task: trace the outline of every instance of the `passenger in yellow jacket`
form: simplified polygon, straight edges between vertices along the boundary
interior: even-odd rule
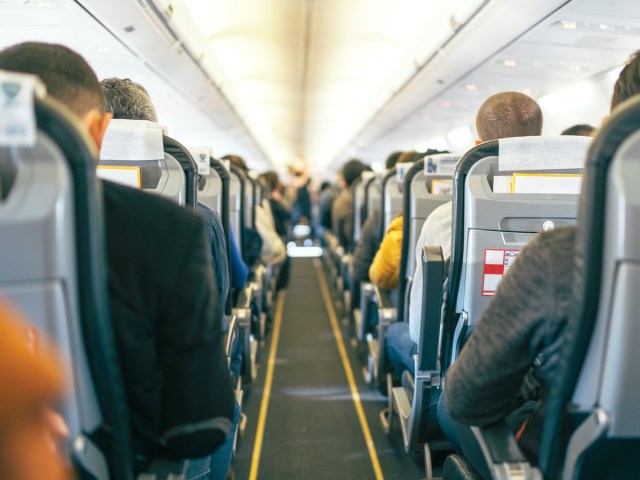
[[[393,220],[390,224],[369,270],[369,276],[372,283],[380,288],[391,290],[397,287],[399,278],[401,254],[403,222],[403,218],[401,214]]]

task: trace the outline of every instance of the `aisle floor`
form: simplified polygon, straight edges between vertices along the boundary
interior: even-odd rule
[[[399,435],[389,438],[382,433],[378,418],[379,411],[385,406],[385,398],[372,387],[364,384],[361,372],[362,364],[357,360],[355,350],[349,346],[345,327],[341,328],[350,364],[359,390],[366,421],[381,468],[381,475],[376,476],[374,465],[356,409],[322,292],[319,274],[323,275],[316,259],[294,259],[291,280],[285,296],[279,299],[284,305],[281,327],[274,364],[273,379],[264,428],[264,435],[258,466],[257,479],[363,479],[388,478],[419,479],[425,477],[421,465],[401,451]],[[245,401],[245,411],[248,417],[246,433],[240,443],[234,465],[236,480],[250,479],[251,462],[258,462],[254,448],[270,348],[277,331],[273,331],[260,354],[261,369],[258,382],[251,386]]]

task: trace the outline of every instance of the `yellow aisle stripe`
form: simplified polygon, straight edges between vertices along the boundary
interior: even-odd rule
[[[268,361],[265,383],[258,422],[250,472],[249,476],[249,480],[256,480],[258,473],[266,420],[272,386],[274,369],[283,315],[285,291],[281,289],[278,294],[276,312]]]
[[[326,281],[320,262],[316,260],[314,264],[329,317],[331,325],[336,341],[345,372],[351,392],[352,397],[368,450],[376,480],[382,480],[384,479],[376,450],[363,409],[358,389],[356,385],[352,369],[347,354],[342,335],[339,326]]]

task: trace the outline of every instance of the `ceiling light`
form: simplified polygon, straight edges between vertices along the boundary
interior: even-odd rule
[[[476,91],[478,88],[476,84],[466,84],[465,87],[466,90],[469,91]]]
[[[577,23],[572,21],[561,21],[561,24],[563,28],[570,30],[575,30],[577,27]]]
[[[580,72],[583,70],[581,66],[579,65],[571,65],[567,67],[567,71],[568,70],[572,72]]]
[[[517,62],[517,61],[509,59],[510,60],[504,60],[503,64],[508,67],[514,67],[518,65]]]
[[[380,173],[384,171],[384,165],[382,162],[378,161],[374,161],[373,163],[372,161],[371,168],[372,170],[377,173]]]
[[[442,102],[441,105],[444,108],[450,108],[451,106],[451,102],[447,100],[446,100]]]
[[[424,153],[427,151],[428,147],[427,143],[420,143],[415,145],[414,150],[419,153]]]
[[[465,151],[473,145],[473,135],[469,127],[465,126],[462,126],[448,133],[446,137],[449,143],[451,144],[455,151]]]

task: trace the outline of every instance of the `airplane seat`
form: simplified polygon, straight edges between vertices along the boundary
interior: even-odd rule
[[[185,175],[186,186],[185,205],[189,208],[195,210],[197,201],[198,183],[198,165],[188,149],[178,141],[166,135],[163,135],[163,143],[165,152],[174,157],[179,163]]]
[[[567,136],[542,137],[541,136],[510,138],[486,142],[469,150],[457,164],[454,177],[452,235],[451,253],[443,343],[443,374],[457,356],[466,338],[470,335],[482,312],[493,296],[498,284],[525,244],[539,232],[576,223],[579,187],[586,151],[591,140],[587,137]]]
[[[453,454],[448,456],[445,460],[442,472],[442,478],[449,480],[482,480],[482,478],[464,458],[458,455]]]
[[[36,349],[40,338],[46,338],[55,344],[66,368],[67,392],[59,407],[70,429],[68,450],[71,461],[83,478],[107,479],[111,478],[134,479],[134,472],[127,404],[117,359],[118,353],[109,315],[101,185],[95,175],[96,151],[76,119],[59,103],[34,93],[33,77],[2,72],[3,80],[20,86],[22,106],[11,106],[14,114],[18,108],[30,121],[20,127],[35,135],[20,142],[6,137],[0,138],[0,175],[4,189],[0,206],[0,246],[6,253],[0,273],[0,293],[23,311],[32,323],[27,334]],[[2,111],[8,103],[0,105],[0,116]]]
[[[639,239],[640,203],[637,185],[640,154],[640,99],[637,95],[616,108],[595,139],[588,152],[579,213],[573,281],[574,308],[569,312],[557,372],[549,388],[540,450],[539,465],[545,476],[587,480],[598,478],[634,478],[640,476],[640,418],[638,411],[640,392],[637,373],[640,363],[638,311],[640,307],[637,291],[640,284],[640,258]]]
[[[117,119],[111,120],[103,141],[97,171],[98,176],[103,179],[110,180],[166,197],[181,205],[186,205],[187,189],[185,174],[179,162],[171,155],[165,152],[163,142],[162,126],[154,123],[140,120],[127,120]]]

